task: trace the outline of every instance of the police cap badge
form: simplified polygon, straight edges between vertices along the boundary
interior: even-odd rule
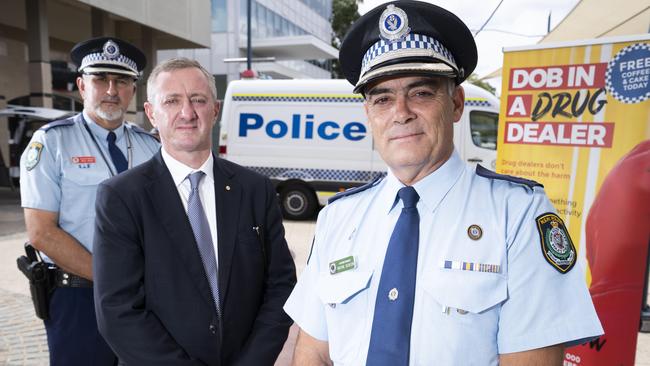
[[[368,83],[381,77],[396,75],[436,75],[453,77],[458,85],[471,74],[477,64],[477,49],[471,32],[459,18],[450,12],[433,4],[417,1],[398,0],[377,7],[365,14],[354,23],[342,42],[339,57],[343,73],[348,81],[355,86],[354,92],[360,93]]]
[[[71,58],[73,62],[79,66],[78,71],[81,73],[90,74],[107,73],[127,75],[138,78],[146,65],[146,57],[142,51],[130,43],[114,37],[98,37],[76,44],[71,51]]]

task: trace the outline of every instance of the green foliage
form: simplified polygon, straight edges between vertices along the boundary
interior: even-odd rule
[[[496,89],[485,81],[479,79],[477,75],[473,73],[466,80],[467,82],[482,88],[486,90],[494,95],[496,95]]]
[[[331,21],[333,33],[331,42],[333,47],[339,49],[342,41],[349,28],[360,16],[358,9],[358,3],[362,3],[362,0],[333,0],[332,9],[332,16]],[[333,60],[332,71],[332,78],[343,78],[338,59]]]

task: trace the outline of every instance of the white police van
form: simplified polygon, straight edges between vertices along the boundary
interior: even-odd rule
[[[268,176],[276,185],[285,219],[305,219],[313,217],[319,206],[325,204],[328,198],[339,191],[366,183],[386,173],[386,165],[373,147],[372,136],[367,127],[362,96],[352,93],[352,86],[345,80],[242,80],[230,82],[225,96],[220,125],[220,156]],[[496,161],[497,130],[499,107],[499,100],[487,91],[470,84],[463,84],[466,98],[464,115],[454,128],[454,143],[462,158],[472,163],[480,163],[487,168],[494,169]]]

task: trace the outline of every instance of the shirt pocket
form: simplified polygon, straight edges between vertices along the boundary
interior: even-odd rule
[[[97,163],[92,164],[92,166],[85,167],[81,164],[66,163],[64,166],[64,171],[63,178],[64,182],[68,182],[69,185],[84,188],[97,186],[102,182],[110,177],[110,176],[106,167],[102,167]]]
[[[480,272],[442,268],[444,269],[429,271],[425,271],[424,290],[442,306],[452,308],[461,314],[467,313],[479,314],[504,301],[507,297],[507,283],[505,277],[498,273]]]
[[[423,289],[422,318],[414,327],[418,329],[420,336],[415,342],[419,349],[430,350],[429,354],[420,355],[414,360],[413,365],[460,365],[458,359],[459,355],[463,355],[463,365],[498,365],[497,338],[500,304],[507,299],[507,282],[504,276],[497,273],[474,272],[450,269],[437,269],[423,272],[424,281],[420,282]]]
[[[325,308],[330,354],[332,361],[337,365],[352,365],[358,357],[359,346],[366,333],[369,300],[368,291],[373,274],[373,271],[358,271],[352,270],[332,275],[328,272],[319,274],[317,293]]]

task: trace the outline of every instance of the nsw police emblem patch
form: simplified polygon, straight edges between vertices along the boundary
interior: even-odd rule
[[[38,163],[40,160],[41,153],[43,149],[43,145],[38,142],[32,142],[29,146],[27,151],[26,160],[25,164],[28,171],[32,170]]]
[[[576,259],[576,250],[563,222],[555,213],[544,213],[536,218],[536,222],[540,237],[542,251],[546,261],[561,273],[567,273],[575,265]]]

